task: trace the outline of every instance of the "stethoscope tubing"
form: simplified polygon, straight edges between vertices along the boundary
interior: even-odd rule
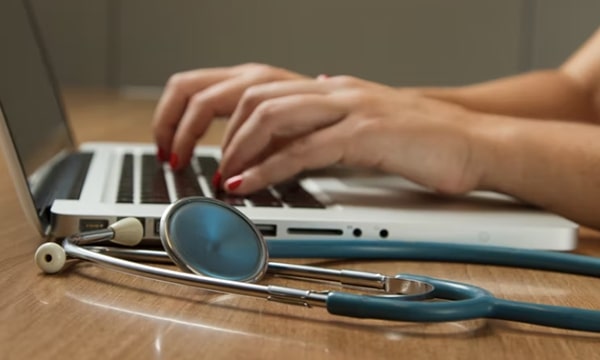
[[[327,299],[327,308],[329,313],[361,318],[371,318],[389,320],[421,322],[437,322],[470,320],[479,318],[498,319],[565,329],[594,332],[600,332],[600,311],[558,306],[538,304],[501,299],[495,297],[487,290],[474,286],[446,280],[442,280],[424,276],[401,274],[402,278],[426,282],[434,286],[433,296],[453,301],[443,302],[415,302],[387,301],[376,297],[342,293],[331,293]]]
[[[311,258],[334,259],[375,259],[431,261],[505,266],[541,270],[600,277],[600,259],[593,257],[568,253],[504,247],[500,246],[425,242],[394,240],[339,240],[331,239],[314,240],[306,239],[302,240],[276,240],[266,241],[271,258]]]

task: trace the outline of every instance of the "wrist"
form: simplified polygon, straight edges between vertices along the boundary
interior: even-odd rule
[[[472,112],[471,116],[473,120],[468,127],[470,150],[469,172],[473,174],[473,190],[479,190],[504,191],[503,184],[506,177],[519,172],[519,162],[520,158],[516,153],[514,142],[516,128],[514,119],[508,117],[475,112]]]

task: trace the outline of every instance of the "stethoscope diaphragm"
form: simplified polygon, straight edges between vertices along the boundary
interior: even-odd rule
[[[268,251],[265,241],[260,233],[249,219],[238,210],[222,202],[203,197],[190,197],[178,201],[168,207],[161,218],[160,231],[160,237],[163,247],[175,263],[181,268],[202,275],[228,280],[251,282],[259,280],[267,270],[268,264]]]

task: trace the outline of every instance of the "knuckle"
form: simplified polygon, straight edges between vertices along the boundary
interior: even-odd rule
[[[349,104],[361,106],[364,105],[368,105],[372,100],[372,95],[368,92],[361,89],[353,89],[346,92],[343,96],[344,100]]]
[[[243,65],[242,66],[243,70],[247,71],[255,76],[259,76],[273,73],[276,69],[272,66],[260,63],[255,63],[251,62],[253,63],[247,63]]]
[[[372,135],[381,134],[383,130],[381,122],[376,120],[372,118],[364,118],[355,125],[352,132],[354,136],[368,136]]]
[[[360,81],[359,79],[353,76],[345,75],[341,75],[333,78],[331,79],[336,82],[340,85],[346,87],[353,87],[359,85]]]
[[[288,148],[288,155],[293,158],[298,159],[304,159],[306,154],[308,153],[311,147],[312,142],[306,137],[295,140]]]
[[[186,77],[185,73],[176,73],[172,75],[171,75],[168,80],[166,86],[166,87],[171,89],[176,90],[180,89],[183,85],[185,83]]]
[[[248,73],[250,77],[261,82],[268,82],[286,78],[288,73],[280,68],[269,65],[263,64],[258,64],[254,63],[249,66]]]
[[[204,93],[202,91],[191,96],[187,105],[195,109],[201,108],[201,107],[205,106],[210,105],[211,99],[211,98]]]
[[[240,105],[243,109],[247,109],[255,107],[261,102],[262,97],[262,93],[259,87],[255,86],[251,86],[245,90],[240,100]]]
[[[348,91],[343,95],[343,99],[348,103],[353,104],[360,104],[363,100],[363,95],[361,92],[357,91]]]
[[[268,100],[259,104],[256,108],[254,112],[255,120],[263,126],[266,126],[272,122],[276,117],[279,111],[279,107],[275,101]]]

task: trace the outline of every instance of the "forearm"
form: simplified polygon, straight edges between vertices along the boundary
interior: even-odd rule
[[[479,188],[488,189],[506,193],[569,218],[581,224],[600,229],[600,127],[594,125],[556,121],[542,121],[512,118],[490,115],[482,115],[481,123],[476,126],[473,158],[481,174]]]
[[[548,70],[546,71],[539,71],[462,87],[434,88],[423,88],[419,89],[424,95],[441,100],[461,105],[469,109],[481,112],[528,118],[572,120],[591,122],[599,121],[594,105],[592,91],[578,82],[561,70]]]

